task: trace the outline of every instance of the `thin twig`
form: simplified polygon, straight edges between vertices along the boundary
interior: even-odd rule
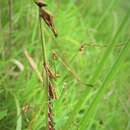
[[[26,49],[24,49],[24,53],[30,65],[35,72],[38,78],[41,82],[43,82],[43,78],[40,73],[38,69],[36,64],[33,59],[30,55]]]
[[[46,122],[47,130],[55,130],[53,120],[53,107],[52,98],[53,100],[55,96],[53,90],[54,92],[53,86],[54,88],[53,83],[53,79],[54,77],[52,71],[50,70],[46,55],[46,53],[45,40],[43,40],[43,36],[42,27],[41,19],[45,20],[44,21],[52,31],[54,34],[56,38],[57,36],[57,32],[55,28],[53,19],[53,15],[50,15],[52,14],[45,9],[45,8],[47,4],[43,0],[39,0],[34,3],[39,7],[39,17],[40,27],[41,43],[42,48],[43,64],[44,70],[46,78],[46,86],[45,90],[47,102],[46,109],[47,107],[46,112]]]
[[[42,25],[40,15],[39,16],[40,32],[41,40],[42,54],[43,61],[42,65],[46,64],[47,62],[46,55],[45,44],[43,40],[43,38]],[[42,72],[43,81],[44,81],[44,76],[43,78],[44,72],[45,72],[46,80],[45,82],[46,84],[45,90],[47,103],[48,103],[48,90],[49,81],[48,76],[46,72],[47,71],[43,71]],[[46,129],[48,130],[48,111],[49,107],[48,109],[48,104],[46,106],[46,126],[47,128]],[[44,83],[43,82],[43,87],[44,87]],[[39,12],[40,14],[40,9]]]
[[[96,44],[92,43],[94,44],[89,43],[85,43],[83,44],[87,46],[85,47],[92,47],[101,48],[105,48],[109,46],[105,44]],[[126,45],[122,43],[118,45],[113,46],[116,48],[120,48],[125,46]]]
[[[63,59],[54,51],[53,52],[58,58],[58,59],[62,64],[68,71],[68,72],[72,74],[72,75],[77,81],[78,82],[82,85],[87,86],[93,87],[93,85],[84,83],[76,73]]]
[[[48,65],[47,61],[46,52],[45,41],[44,43],[43,39],[42,26],[41,19],[39,16],[40,23],[40,27],[41,39],[42,43],[41,41],[42,49],[43,61],[44,69],[46,73],[46,90],[45,88],[46,97],[48,105],[45,106],[47,106],[46,117],[47,118],[46,121],[47,130],[54,130],[53,114],[52,109],[53,109],[53,105],[51,99],[52,101],[52,96],[51,98],[52,91],[51,91],[53,86],[52,86],[50,77],[49,76],[47,71],[46,70],[46,66]],[[40,17],[40,12],[41,10],[39,6],[39,8],[39,15]]]

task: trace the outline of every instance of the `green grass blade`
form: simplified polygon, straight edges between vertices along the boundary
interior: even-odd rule
[[[96,69],[96,70],[92,78],[90,79],[89,84],[95,84],[95,82],[101,71],[104,65],[107,61],[108,56],[110,55],[116,42],[115,42],[122,31],[128,20],[130,15],[129,12],[128,12],[121,24],[115,35],[115,37],[113,38],[111,43],[105,53],[101,61]],[[65,130],[69,128],[71,128],[69,127],[73,124],[69,122],[73,122],[74,121],[76,116],[75,116],[81,108],[84,103],[87,99],[87,95],[88,97],[87,93],[89,93],[89,89],[87,87],[86,89],[82,95],[81,96],[78,102],[75,106],[71,113],[69,114],[69,118],[66,124],[65,125],[63,130]]]
[[[1,120],[5,117],[7,116],[7,110],[4,110],[0,112],[0,120]]]
[[[108,58],[112,51],[114,46],[116,43],[117,38],[119,37],[122,32],[122,31],[127,23],[130,17],[130,15],[129,10],[125,17],[117,31],[114,38],[112,40],[108,47],[108,48],[103,56],[103,57],[98,65],[94,74],[90,80],[89,83],[90,81],[90,85],[91,84],[95,83],[96,80],[104,66],[107,61]]]
[[[18,119],[17,117],[16,130],[22,130],[22,115],[20,107],[20,105],[19,101],[15,95],[14,94],[15,104],[16,102],[17,115]]]
[[[97,108],[97,104],[98,105],[106,90],[106,89],[115,76],[121,65],[128,54],[130,50],[130,40],[129,40],[124,48],[120,54],[117,60],[108,74],[99,90],[98,91],[93,101],[88,109],[85,113],[84,116],[80,122],[79,126],[79,130],[85,130],[87,125],[89,124],[89,120],[90,121],[93,114],[93,112],[94,114]]]
[[[101,26],[105,19],[108,15],[111,10],[115,4],[115,1],[117,4],[118,0],[112,0],[110,4],[106,10],[103,15],[100,19],[97,25],[96,26],[97,31]]]

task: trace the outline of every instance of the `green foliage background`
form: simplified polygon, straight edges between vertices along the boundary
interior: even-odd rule
[[[48,8],[54,16],[55,22],[59,37],[55,38],[50,30],[43,22],[42,27],[44,34],[44,41],[46,45],[47,58],[53,71],[55,71],[59,74],[59,78],[55,82],[55,87],[58,95],[58,99],[53,101],[54,105],[54,118],[56,130],[130,130],[130,85],[130,40],[129,42],[130,34],[130,17],[129,0],[58,0],[52,1],[50,0],[46,0]],[[8,0],[4,1],[0,0],[0,5],[0,130],[45,130],[46,126],[45,115],[46,109],[45,88],[39,80],[35,71],[30,66],[28,60],[25,55],[25,49],[26,49],[38,67],[39,72],[42,73],[43,69],[42,62],[42,52],[39,26],[38,9],[32,0],[20,0],[22,1],[14,0],[12,2],[12,12],[13,16],[12,21],[13,28],[10,42],[9,33],[9,9]],[[51,57],[54,50],[60,57],[55,60]],[[22,65],[25,68],[21,71],[20,68],[16,61]],[[85,47],[81,52],[79,49],[83,44]],[[63,64],[63,61],[67,66],[66,68]],[[94,87],[90,87],[88,84],[92,85]],[[77,80],[77,76],[81,81]],[[26,113],[25,108],[28,108]]]

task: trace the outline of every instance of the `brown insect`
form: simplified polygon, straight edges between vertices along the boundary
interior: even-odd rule
[[[39,7],[40,15],[40,16],[45,22],[52,31],[56,38],[58,35],[56,29],[54,25],[54,18],[52,14],[47,10],[43,7],[47,6],[46,2],[45,4],[44,1],[39,0],[38,2],[35,2],[38,7]]]

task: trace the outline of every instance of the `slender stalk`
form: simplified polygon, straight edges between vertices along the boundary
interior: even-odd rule
[[[12,20],[12,4],[13,4],[12,0],[8,0],[8,8],[9,22],[9,41],[11,45],[12,41],[12,33],[13,29]]]
[[[1,16],[2,12],[2,6],[1,8],[2,2],[0,0],[0,30],[2,30],[2,22],[1,18],[2,20],[2,14]],[[0,31],[0,33],[1,33],[1,32]]]
[[[46,52],[46,51],[45,47],[46,49],[45,45],[45,41],[43,37],[42,25],[41,18],[39,17],[40,31],[41,41],[42,53],[42,57],[43,63],[42,61],[42,66],[47,63]],[[46,85],[45,90],[46,104],[47,102],[46,107],[46,126],[47,128],[46,129],[48,130],[48,78],[47,73],[45,73],[45,78],[46,76],[45,83]],[[42,72],[42,76],[44,82],[44,73],[45,72],[47,72],[43,70]],[[44,83],[43,81],[43,89],[44,87]]]
[[[106,17],[107,17],[109,13],[115,4],[115,1],[117,4],[118,0],[112,0],[110,4],[106,10],[103,15],[100,19],[98,23],[95,28],[98,30],[104,21]]]
[[[46,85],[45,89],[46,99],[47,104],[46,107],[46,129],[49,130],[54,130],[53,115],[53,111],[52,113],[53,107],[52,98],[53,100],[52,93],[52,87],[53,87],[51,83],[51,78],[49,77],[48,68],[47,69],[48,65],[46,53],[46,50],[45,41],[43,37],[42,26],[41,19],[39,16],[40,25],[41,41],[42,50],[43,64],[45,72],[45,77],[46,77],[45,81]],[[44,74],[43,75],[43,80],[44,82]],[[44,83],[43,82],[43,87],[44,87]],[[42,72],[44,73],[44,71]]]

